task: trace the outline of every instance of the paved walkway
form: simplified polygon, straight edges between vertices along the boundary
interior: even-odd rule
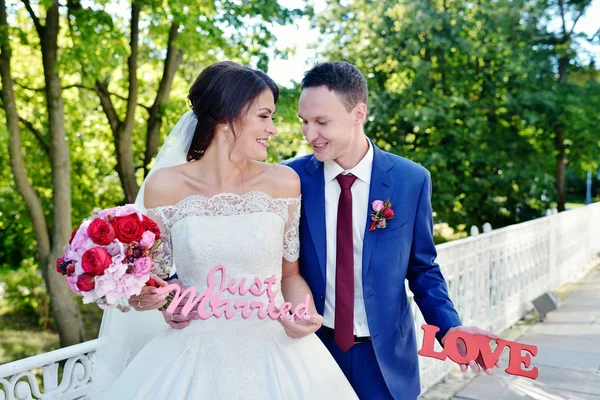
[[[444,382],[437,385],[420,397],[424,400],[460,399],[477,400],[505,400],[509,399],[530,400],[579,400],[583,399],[600,400],[600,267],[596,267],[573,289],[561,303],[558,309],[548,314],[543,322],[517,328],[502,334],[504,338],[538,346],[538,355],[533,358],[533,365],[538,367],[539,375],[536,381],[525,378],[508,375],[502,370],[496,370],[493,376],[481,375],[473,379],[473,374],[452,373]],[[504,350],[501,360],[505,369],[508,364],[508,351]]]

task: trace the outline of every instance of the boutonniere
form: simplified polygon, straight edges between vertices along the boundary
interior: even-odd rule
[[[370,227],[369,231],[373,231],[377,228],[384,229],[387,225],[387,220],[392,219],[395,215],[390,201],[376,200],[372,202],[372,206],[373,210],[371,214],[371,220],[373,221]]]

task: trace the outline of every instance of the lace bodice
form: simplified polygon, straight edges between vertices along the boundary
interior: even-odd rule
[[[264,192],[252,191],[241,194],[223,193],[212,196],[195,195],[184,198],[175,205],[149,209],[147,213],[161,224],[161,234],[171,256],[165,258],[173,260],[179,278],[186,286],[193,285],[200,289],[206,287],[206,279],[209,272],[215,265],[224,265],[227,270],[227,280],[231,278],[253,280],[256,276],[262,279],[275,275],[280,283],[281,275],[282,257],[291,262],[297,260],[299,255],[299,238],[298,231],[301,203],[300,198],[274,198]]]

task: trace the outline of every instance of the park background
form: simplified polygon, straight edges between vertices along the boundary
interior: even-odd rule
[[[567,210],[599,199],[598,162],[600,158],[600,0],[395,0],[302,1],[292,0],[158,1],[0,0],[0,299],[0,364],[97,337],[101,311],[73,297],[53,265],[75,226],[96,207],[109,207],[132,202],[165,136],[187,107],[186,92],[198,73],[212,62],[228,59],[267,71],[282,87],[275,120],[280,133],[271,143],[268,161],[275,162],[311,151],[302,138],[296,107],[302,73],[317,61],[346,60],[356,65],[367,76],[370,92],[369,117],[364,130],[381,148],[420,163],[431,171],[437,244],[466,236],[471,226],[488,222],[495,229],[544,216],[547,209]]]

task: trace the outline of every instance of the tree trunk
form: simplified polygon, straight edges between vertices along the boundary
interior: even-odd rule
[[[11,168],[17,188],[24,200],[35,230],[38,250],[39,265],[46,266],[48,262],[50,253],[50,238],[40,198],[30,183],[21,150],[21,142],[19,122],[10,68],[11,62],[11,51],[9,42],[3,40],[0,44],[0,76],[3,88],[2,95],[2,103],[6,114],[7,126],[10,135],[9,152]],[[7,31],[7,19],[5,3],[4,0],[0,1],[0,37],[8,38]]]
[[[591,3],[591,0],[587,0],[576,5],[576,14],[573,18],[567,18],[567,11],[570,3],[563,0],[558,0],[557,4],[561,22],[561,33],[559,38],[556,43],[561,46],[558,51],[558,83],[559,91],[567,82],[568,67],[571,59],[570,51],[572,36],[579,20],[585,13]],[[555,130],[555,140],[554,145],[556,153],[556,186],[558,194],[558,211],[565,211],[566,193],[565,171],[568,161],[566,154],[565,136],[566,128],[560,119]],[[567,19],[571,19],[572,23],[570,30],[567,27]],[[557,50],[555,44],[555,51]]]
[[[117,114],[108,90],[108,84],[96,80],[95,89],[100,99],[102,107],[109,122],[114,138],[115,147],[117,158],[117,169],[125,197],[126,203],[134,203],[139,189],[136,179],[136,167],[133,156],[132,138],[135,121],[135,111],[137,104],[138,89],[137,68],[140,4],[133,3],[131,10],[131,28],[130,47],[131,51],[128,60],[128,73],[129,91],[127,99],[127,109],[125,118],[122,122]]]
[[[146,177],[149,171],[148,166],[157,152],[161,126],[163,121],[163,108],[168,100],[174,76],[183,58],[183,50],[177,48],[175,42],[178,36],[178,30],[179,24],[174,22],[171,26],[169,34],[167,56],[165,60],[163,73],[156,96],[155,100],[149,111],[147,123],[146,148],[144,159],[144,176]]]
[[[557,208],[559,212],[565,211],[566,195],[566,190],[565,171],[567,162],[565,145],[564,141],[565,131],[563,124],[559,121],[555,134],[555,140],[554,145],[556,153],[556,187],[558,196],[557,203]],[[567,77],[567,69],[570,61],[570,57],[566,55],[559,58],[559,63],[558,67],[559,73],[558,78],[559,88],[566,83]]]
[[[85,340],[82,320],[78,303],[68,287],[63,277],[55,272],[55,260],[63,255],[63,247],[68,241],[72,230],[71,207],[70,157],[68,145],[65,138],[64,107],[62,96],[62,89],[57,68],[58,52],[59,14],[59,2],[54,0],[46,13],[46,25],[42,28],[41,42],[43,66],[46,85],[45,90],[47,103],[50,140],[50,156],[52,171],[53,203],[53,229],[52,246],[50,257],[42,271],[51,298],[53,315],[59,332],[62,346],[77,344]]]
[[[119,132],[115,141],[118,165],[117,166],[123,189],[124,189],[125,199],[127,203],[134,203],[139,189],[135,176],[136,166],[133,158],[132,141],[132,131],[128,131],[121,125]]]

